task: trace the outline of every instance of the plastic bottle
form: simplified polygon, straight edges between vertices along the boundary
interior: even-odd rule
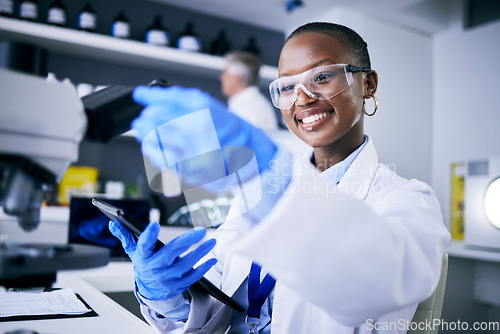
[[[124,12],[122,10],[114,20],[112,27],[111,35],[115,37],[122,38],[129,38],[130,36],[130,23],[126,16]]]
[[[78,28],[81,30],[91,32],[95,32],[97,27],[97,16],[90,3],[87,3],[82,9],[79,13],[78,18]]]
[[[50,5],[48,11],[47,19],[47,23],[58,26],[66,26],[67,21],[66,12],[66,8],[64,5],[61,0],[54,0]]]
[[[162,46],[168,46],[170,43],[170,35],[168,31],[162,24],[162,20],[160,16],[156,16],[153,24],[147,29],[145,38],[145,42],[149,44],[157,45]]]
[[[38,19],[38,1],[36,0],[24,0],[20,2],[19,7],[19,18],[22,19],[32,21],[37,21]]]
[[[225,30],[224,31],[223,29],[219,31],[217,38],[212,41],[211,46],[210,53],[214,55],[223,56],[228,52],[230,51],[231,47],[230,43],[227,39],[226,37]]]
[[[14,12],[13,7],[13,0],[0,0],[0,16],[11,17],[12,17]]]
[[[200,52],[202,44],[201,45],[201,40],[198,36],[194,31],[193,24],[192,22],[188,22],[185,30],[179,37],[177,43],[177,48],[182,50],[196,52]]]
[[[248,44],[241,50],[248,52],[253,53],[258,56],[260,56],[260,50],[257,45],[256,40],[257,39],[253,36],[250,36],[248,42]]]

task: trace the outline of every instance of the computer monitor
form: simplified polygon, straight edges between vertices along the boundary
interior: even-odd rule
[[[129,256],[125,253],[119,240],[111,234],[108,228],[109,219],[91,203],[91,197],[72,197],[70,201],[69,240],[70,243],[86,244],[101,246],[110,249],[110,254],[111,260],[120,261],[129,260]],[[147,225],[149,222],[150,202],[146,200],[137,200],[133,199],[121,200],[117,200],[102,198],[104,200],[115,206],[124,210],[131,215],[137,218],[137,220]]]

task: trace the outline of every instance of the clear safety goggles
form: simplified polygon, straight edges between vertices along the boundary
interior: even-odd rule
[[[368,72],[370,69],[347,64],[333,64],[331,65],[319,66],[293,76],[282,77],[275,80],[269,85],[270,95],[274,106],[280,109],[289,109],[295,102],[297,98],[299,88],[311,98],[320,99],[329,99],[339,94],[352,84],[353,80],[352,73],[363,72]]]

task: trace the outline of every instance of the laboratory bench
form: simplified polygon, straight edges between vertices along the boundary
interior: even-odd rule
[[[463,241],[457,241],[453,240],[448,246],[446,250],[449,256],[449,261],[448,274],[441,319],[449,323],[459,321],[473,325],[474,322],[497,322],[500,317],[500,250],[496,249],[476,248],[469,246]],[[455,332],[443,330],[440,334],[452,334]],[[496,334],[496,331],[485,332],[485,334]]]
[[[140,317],[138,304],[133,296],[134,286],[134,277],[133,266],[130,261],[111,261],[105,266],[90,269],[61,271],[57,273],[57,279],[52,288],[70,288],[84,300],[99,316],[93,317],[83,317],[52,319],[14,321],[0,322],[0,334],[19,329],[25,329],[35,331],[39,334],[51,334],[62,333],[83,334],[93,333],[97,334],[104,333],[119,333],[123,334],[154,333],[153,329]],[[166,242],[188,230],[188,227],[162,227],[160,233],[160,239]],[[127,303],[136,305],[120,305],[113,296],[122,296],[127,295]],[[132,311],[132,306],[136,308],[136,312]]]
[[[122,333],[154,333],[153,329],[137,314],[139,307],[133,297],[134,283],[133,263],[126,261],[111,262],[105,266],[91,269],[64,271],[58,273],[55,287],[67,287],[71,288],[82,297],[85,301],[99,316],[91,317],[45,320],[0,322],[0,334],[17,329],[31,329],[41,334],[68,333],[107,333],[111,332]],[[450,257],[450,263],[467,261],[470,265],[470,285],[462,285],[463,274],[449,276],[445,300],[443,319],[453,321],[464,316],[461,310],[447,309],[449,307],[458,307],[451,304],[457,295],[470,294],[475,304],[480,305],[500,305],[500,291],[497,287],[500,280],[500,252],[489,251],[467,248],[463,242],[454,241],[448,246],[447,251]],[[167,241],[184,232],[189,228],[162,227],[160,234],[160,239]],[[118,302],[114,295],[126,295],[128,299],[126,303]],[[458,269],[450,267],[452,273]],[[136,312],[132,311],[132,306],[136,308]]]
[[[104,294],[102,290],[133,289],[133,269],[131,263],[124,262],[122,263],[111,263],[106,267],[84,271],[67,271],[58,273],[57,280],[54,285],[55,288],[70,288],[82,298],[98,315],[94,317],[80,317],[53,319],[31,320],[0,322],[0,333],[23,329],[34,331],[40,334],[70,333],[74,334],[103,333],[119,333],[123,334],[152,333],[156,332],[148,324],[136,316]]]
[[[464,242],[460,241],[451,241],[447,248],[448,255],[453,257],[469,259],[477,260],[479,261],[496,262],[500,264],[500,251],[496,250],[490,250],[479,248],[473,248],[466,246]]]
[[[447,248],[447,252],[450,258],[448,281],[450,283],[445,294],[449,298],[455,298],[454,294],[465,295],[469,295],[472,302],[493,308],[496,313],[500,307],[500,250],[496,249],[479,248],[468,246],[462,241],[452,241]],[[470,278],[468,280],[464,279],[466,275]]]

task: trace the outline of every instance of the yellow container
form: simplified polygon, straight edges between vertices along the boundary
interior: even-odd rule
[[[61,205],[68,205],[72,196],[83,196],[95,194],[97,190],[98,168],[84,166],[70,166],[59,184],[58,198]]]
[[[465,178],[465,166],[464,162],[454,162],[451,166],[451,188],[450,205],[451,203],[450,212],[450,230],[452,239],[460,241],[464,240],[464,222]]]

